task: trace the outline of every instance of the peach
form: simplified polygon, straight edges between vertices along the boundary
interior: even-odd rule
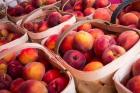
[[[73,30],[72,33],[71,31],[63,41],[60,47],[60,51],[64,54],[66,51],[74,49],[73,48],[73,41],[74,37],[76,34],[75,30],[74,32]]]
[[[37,29],[36,32],[42,32],[47,30],[48,29],[48,25],[47,21],[41,21],[39,25],[38,31]],[[34,26],[35,26],[35,25],[34,24]],[[34,30],[35,30],[35,29],[34,28]]]
[[[132,91],[134,93],[140,93],[140,75],[136,76],[135,76],[128,81],[126,87]]]
[[[66,21],[72,17],[71,15],[65,15],[60,18],[60,23],[62,23]]]
[[[132,11],[129,13],[134,13],[139,19],[140,17],[140,13],[136,11]]]
[[[140,75],[140,69],[139,71],[140,67],[140,59],[139,59],[133,64],[132,69],[133,76]]]
[[[43,79],[43,81],[47,83],[48,84],[55,79],[61,76],[60,71],[56,69],[52,69],[48,71],[47,71],[44,76]]]
[[[120,46],[116,45],[113,45],[111,46],[106,49],[105,50],[103,53],[102,57],[103,61],[103,62],[105,65],[111,62],[122,55],[126,52],[124,48]]]
[[[50,83],[48,86],[48,92],[51,93],[61,93],[62,90],[64,90],[68,83],[69,82],[67,78],[63,77],[59,77],[57,78],[51,82]]]
[[[83,6],[88,7],[93,7],[94,3],[95,5],[96,0],[83,0]]]
[[[101,8],[105,7],[109,5],[109,0],[96,0],[95,4],[95,8]]]
[[[55,49],[55,45],[58,38],[58,35],[53,35],[51,36],[50,36],[48,40],[45,42],[44,46],[51,50],[54,50]]]
[[[101,62],[97,61],[93,61],[89,63],[84,67],[83,71],[94,71],[98,69],[103,67],[103,64]]]
[[[31,79],[38,80],[42,80],[43,77],[45,73],[45,66],[41,63],[37,62],[33,62],[28,64],[24,67],[23,71],[23,75],[25,79]]]
[[[33,48],[26,48],[28,49],[23,49],[20,53],[18,57],[19,61],[23,64],[28,64],[28,63],[36,61],[36,60],[38,57],[38,50]]]
[[[94,39],[98,38],[99,36],[103,36],[104,35],[104,31],[100,29],[96,28],[92,29],[89,29],[88,31],[92,36]]]
[[[77,28],[78,31],[84,30],[82,31],[87,31],[92,28],[92,25],[90,23],[86,23],[82,25]]]
[[[110,11],[106,8],[100,8],[96,9],[96,10],[93,16],[93,19],[100,19],[108,21],[110,21],[111,17]],[[103,13],[103,11],[104,11],[104,12]]]
[[[0,93],[12,93],[10,91],[6,90],[0,90]]]
[[[119,45],[123,47],[127,50],[131,48],[139,39],[139,35],[137,34],[138,33],[130,30],[128,31],[126,31],[120,34],[117,40]]]
[[[32,26],[34,26],[33,22],[28,22],[24,24],[24,26],[27,30],[32,31],[34,31],[34,27]]]
[[[48,91],[44,84],[40,81],[34,80],[28,80],[24,82],[23,82],[20,87],[19,90],[19,92],[17,93],[48,93]]]
[[[1,60],[3,60],[8,63],[14,60],[15,60],[16,56],[16,53],[11,53],[7,55]]]
[[[10,62],[8,65],[7,73],[14,79],[18,77],[21,77],[22,76],[23,66],[19,61],[13,60],[15,61]]]
[[[99,37],[95,40],[93,48],[94,48],[94,50],[95,54],[99,57],[101,57],[106,48],[107,48],[112,45],[116,44],[116,42],[114,38],[110,36],[106,35]]]
[[[91,51],[86,51],[88,52],[83,52],[83,53],[85,57],[87,62],[89,62],[93,59],[94,55],[95,54]]]
[[[7,65],[4,61],[0,60],[0,74],[6,73],[7,71]]]
[[[35,8],[34,9],[33,5],[29,4],[25,6],[25,11],[23,12],[28,13],[29,13],[33,11]]]
[[[127,13],[123,15],[122,15],[119,20],[121,22],[119,23],[126,26],[131,25],[133,25],[131,24],[137,25],[139,18],[133,13]],[[126,22],[126,20],[127,20],[127,21]]]
[[[0,74],[0,90],[5,89],[9,89],[10,85],[11,85],[12,79],[8,74]]]
[[[12,93],[18,93],[19,89],[21,85],[24,81],[22,78],[18,78],[14,80],[13,80],[11,84],[10,89]]]
[[[86,8],[84,11],[84,15],[87,16],[91,14],[94,14],[95,10],[95,8],[89,7],[90,8]]]
[[[58,12],[53,12],[49,14],[48,17],[48,25],[51,27],[53,27],[59,24],[60,24],[60,18],[63,16]]]
[[[77,11],[82,11],[83,9],[82,2],[84,1],[81,0],[79,0],[75,2],[74,6],[74,10]]]
[[[76,50],[70,50],[68,51],[64,54],[63,59],[71,66],[77,69],[81,69],[85,66],[86,60],[85,56],[80,52]]]
[[[94,43],[94,39],[93,39],[92,35],[87,32],[83,31],[79,31],[79,33],[78,31],[74,37],[74,41],[73,42],[74,48],[79,50],[85,52],[92,49],[93,43]]]

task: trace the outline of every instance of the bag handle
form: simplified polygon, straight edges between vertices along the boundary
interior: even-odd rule
[[[118,6],[114,12],[113,13],[111,17],[111,23],[115,24],[116,23],[116,19],[120,13],[124,8],[130,4],[133,4],[131,3],[136,2],[140,0],[124,0],[124,2]]]

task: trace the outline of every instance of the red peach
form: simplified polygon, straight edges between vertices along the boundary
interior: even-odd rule
[[[96,28],[92,29],[89,29],[88,31],[92,36],[94,39],[98,38],[99,36],[103,36],[104,35],[104,31],[100,29]]]
[[[84,1],[81,0],[79,0],[75,2],[74,9],[76,11],[82,11],[83,9],[82,2]]]
[[[51,82],[50,83],[48,86],[48,89],[49,93],[61,93],[62,90],[64,90],[68,83],[69,82],[67,78],[63,77],[59,77],[57,78]]]
[[[64,54],[66,51],[74,49],[73,48],[73,44],[74,36],[77,34],[75,33],[77,32],[73,31],[69,33],[66,38],[64,38],[63,42],[62,42],[60,47],[60,51]]]
[[[109,5],[109,0],[96,0],[95,4],[95,8],[101,8],[105,7]]]
[[[93,16],[93,19],[100,19],[108,21],[110,21],[111,17],[110,11],[106,8],[100,8],[96,9],[96,10]]]
[[[48,91],[44,84],[40,81],[34,80],[28,80],[24,82],[23,82],[20,87],[19,90],[19,92],[17,93],[48,93]]]
[[[87,31],[92,28],[92,25],[90,23],[86,23],[82,25],[77,28],[78,31],[84,30],[82,31]]]
[[[56,69],[52,69],[52,70],[47,71],[44,76],[43,79],[43,81],[47,83],[48,84],[55,79],[61,76],[60,71]]]
[[[43,77],[45,73],[45,66],[41,63],[37,62],[33,62],[28,64],[24,67],[23,71],[23,75],[25,79],[31,79],[38,80],[42,80]]]
[[[47,5],[52,4],[57,2],[57,0],[46,0],[47,4]]]
[[[115,39],[110,36],[106,35],[99,37],[95,40],[94,44],[94,48],[93,46],[95,54],[100,57],[101,57],[105,49],[114,44],[116,44],[116,43]]]
[[[21,85],[24,81],[22,78],[18,78],[16,79],[13,81],[12,81],[10,89],[12,93],[18,93],[19,89]]]
[[[140,67],[140,59],[139,59],[133,64],[132,69],[133,76],[140,75],[140,69],[139,71]]]
[[[87,71],[94,71],[98,69],[103,67],[103,64],[101,62],[97,61],[93,61],[89,63],[84,67],[84,69],[82,70]]]
[[[136,11],[132,11],[129,13],[134,13],[139,19],[140,17],[140,13]]]
[[[83,31],[79,31],[79,33],[78,31],[74,37],[73,42],[73,44],[74,48],[79,50],[85,52],[92,49],[93,43],[94,43],[94,39],[93,39],[92,35],[87,32]]]
[[[134,93],[140,93],[140,76],[138,75],[139,76],[135,76],[128,81],[126,87],[132,91]]]
[[[25,8],[25,12],[28,13],[32,12],[35,8],[30,4],[28,4]]]
[[[103,53],[102,57],[103,61],[103,65],[104,63],[105,65],[111,62],[122,55],[126,52],[124,48],[120,46],[116,45],[113,45],[111,46],[106,49],[105,50]]]
[[[95,54],[91,51],[86,51],[88,52],[83,52],[83,53],[85,57],[87,62],[89,62],[93,59],[94,55]]]
[[[45,21],[41,21],[39,25],[39,27],[37,31],[35,32],[42,32],[47,30],[48,28],[48,23]]]
[[[87,16],[91,14],[94,14],[95,10],[95,8],[89,7],[90,8],[86,8],[84,11],[84,15]]]
[[[93,7],[94,3],[95,5],[96,0],[83,0],[83,6],[88,7],[86,8],[90,7]]]
[[[48,40],[45,42],[44,46],[51,50],[54,50],[55,49],[55,45],[58,38],[58,35],[53,35],[51,36],[50,36]]]
[[[120,22],[120,24],[128,26],[128,25],[132,25],[132,24],[136,25],[138,22],[139,18],[133,13],[127,13],[123,15],[122,15],[119,20]],[[126,22],[126,20],[127,20],[127,21]]]
[[[36,61],[36,60],[38,57],[38,50],[33,48],[28,48],[23,50],[22,50],[19,55],[18,57],[19,61],[23,64],[28,64],[28,63]]]
[[[120,34],[117,41],[118,41],[118,44],[123,47],[127,50],[131,48],[139,39],[139,35],[135,32],[130,30],[128,31],[126,31]]]

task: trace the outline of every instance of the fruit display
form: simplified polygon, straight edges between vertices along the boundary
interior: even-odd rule
[[[63,41],[60,46],[60,53],[62,58],[71,66],[79,70],[88,71],[91,69],[91,71],[103,67],[103,66],[108,64],[122,55],[127,51],[134,46],[139,39],[139,35],[135,32],[131,30],[125,31],[120,34],[114,35],[116,34],[107,34],[107,31],[93,26],[89,22],[78,27],[76,31],[73,31],[68,34]],[[52,35],[45,41],[44,46],[52,50],[55,50],[56,44],[56,42],[58,42],[59,35]],[[91,26],[88,26],[89,25]]]
[[[123,9],[119,11],[121,11],[117,18],[116,17],[116,23],[119,24],[126,26],[128,26],[132,28],[135,28],[140,29],[139,27],[140,13],[139,9],[140,7],[139,6],[140,2],[139,1],[135,1],[131,4],[129,4]],[[114,20],[115,20],[115,19],[111,19]]]
[[[38,9],[38,11],[33,13],[33,14],[29,16],[23,21],[22,22],[21,26],[26,29],[27,32],[31,38],[31,39],[35,40],[33,39],[37,40],[42,39],[49,36],[53,34],[55,34],[62,33],[60,32],[62,28],[66,25],[71,25],[76,22],[76,20],[75,16],[71,15],[73,14],[65,13],[57,11],[57,8],[53,7],[49,7],[49,10],[48,7],[44,7],[43,9]]]
[[[31,43],[23,44],[24,47],[16,46],[6,51],[2,52],[2,54],[0,54],[0,93],[42,93],[59,93],[66,90],[65,89],[71,82],[70,74],[64,71],[64,68],[60,66],[51,60],[47,55],[44,49],[41,45]],[[6,56],[9,56],[9,52],[14,55],[12,55],[9,60],[8,57]],[[12,51],[15,49],[15,48],[19,50]],[[8,60],[7,62],[6,59],[8,59]],[[38,45],[38,49],[37,47]]]
[[[6,3],[8,3],[8,10],[7,8],[8,17],[13,21],[19,21],[17,20],[13,20],[12,17],[17,18],[21,19],[20,18],[20,17],[23,18],[23,16],[28,14],[34,10],[40,7],[47,5],[54,4],[54,5],[59,1],[55,0],[21,0],[23,1],[18,0],[14,0]],[[11,5],[12,4],[14,5]]]
[[[12,23],[8,21],[7,22],[5,21],[4,23],[4,21],[0,23],[0,51],[2,51],[3,50],[19,44],[25,43],[28,39],[28,37],[26,33],[24,32],[23,28],[21,28]]]
[[[61,7],[63,11],[69,12],[74,14],[75,15],[79,18],[85,17],[89,17],[91,18],[93,17],[92,16],[94,17],[92,18],[96,18],[96,17],[93,16],[94,14],[95,14],[99,16],[105,15],[104,14],[105,14],[109,16],[110,17],[111,17],[111,12],[109,8],[107,8],[111,6],[109,5],[111,5],[109,0],[61,0],[62,7]],[[99,8],[103,8],[103,9],[108,12],[106,12],[103,14],[102,9],[100,10]],[[99,11],[100,11],[102,12],[99,13],[95,13]],[[109,12],[109,15],[108,14]]]

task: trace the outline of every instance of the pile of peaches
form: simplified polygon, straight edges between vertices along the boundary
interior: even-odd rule
[[[59,54],[60,52],[61,57],[71,66],[76,69],[86,71],[93,71],[98,69],[111,62],[122,55],[128,50],[138,41],[139,37],[139,36],[136,32],[129,30],[124,32],[120,34],[108,34],[107,31],[94,27],[89,23],[85,23],[72,31],[67,35],[61,44],[59,50],[60,48]],[[54,50],[56,45],[57,40],[59,37],[59,35],[54,35],[50,37],[49,37],[44,44],[44,46],[52,50]]]
[[[17,53],[10,53],[0,60],[0,93],[59,93],[68,85],[69,79],[65,72],[58,69],[49,63],[50,62],[47,58],[45,54],[41,50],[34,48],[27,48],[22,50]]]
[[[116,21],[118,22],[116,23],[127,26],[134,28],[136,28],[140,29],[140,9],[139,5],[140,7],[139,3],[140,4],[139,0],[138,2],[131,4],[124,8],[126,9],[122,10],[122,11],[119,15]]]
[[[20,33],[18,33],[14,32],[7,28],[4,28],[0,29],[0,46],[5,44],[18,38],[22,36]]]
[[[98,11],[98,7],[99,8],[103,8],[103,11],[105,8],[104,15],[106,13],[107,16],[108,14],[108,12],[106,6],[107,8],[110,4],[109,0],[62,0],[61,4],[62,2],[62,7],[64,11],[72,13],[78,17],[81,17],[88,16],[95,13],[96,15],[96,12],[100,11],[101,13],[104,13],[99,9]]]
[[[47,15],[40,20],[32,21],[25,23],[24,26],[28,31],[31,31],[35,33],[40,32],[46,31],[46,30],[50,28],[58,25],[66,21],[72,17],[72,15],[68,15],[68,14],[63,15],[60,13],[56,11],[52,12],[46,13]]]
[[[24,1],[20,3],[19,3],[14,7],[8,6],[8,10],[7,11],[10,16],[13,16],[18,17],[29,13],[33,11],[33,10],[42,6],[52,4],[57,2],[57,0],[32,0],[28,1]]]

